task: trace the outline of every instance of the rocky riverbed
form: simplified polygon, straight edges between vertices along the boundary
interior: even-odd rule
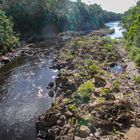
[[[65,45],[60,49],[56,59],[53,64],[52,68],[57,68],[60,72],[59,77],[55,81],[55,83],[50,84],[50,88],[52,88],[52,94],[56,94],[56,99],[51,108],[46,112],[40,115],[38,121],[36,122],[37,136],[38,140],[96,140],[100,139],[103,140],[122,140],[129,139],[133,130],[139,129],[140,125],[139,98],[139,94],[140,88],[130,76],[127,71],[127,64],[123,60],[115,47],[119,42],[104,36],[90,33],[84,36],[74,37],[69,40],[65,41]]]
[[[140,115],[139,112],[139,93],[140,89],[138,85],[129,72],[127,63],[124,61],[123,57],[119,52],[118,46],[120,45],[120,42],[105,36],[107,34],[106,30],[96,30],[98,31],[78,32],[68,32],[59,34],[53,41],[39,43],[40,47],[46,45],[50,47],[52,43],[57,42],[56,53],[57,55],[50,66],[50,69],[59,70],[58,76],[55,80],[55,82],[50,82],[46,89],[50,91],[47,93],[51,98],[56,97],[51,108],[46,112],[41,114],[36,122],[37,138],[39,140],[87,140],[94,140],[98,139],[105,140],[123,140],[127,139],[132,140],[134,137],[134,133],[138,133],[135,140],[139,140]],[[34,43],[27,46],[8,53],[4,56],[1,57],[2,66],[8,63],[16,57],[23,55],[24,56],[31,55],[34,47]],[[37,52],[32,54],[37,55]],[[47,54],[44,54],[44,58]]]

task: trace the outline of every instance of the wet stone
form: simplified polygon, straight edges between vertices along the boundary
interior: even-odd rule
[[[106,82],[102,77],[96,76],[95,79],[95,87],[105,87],[107,83]]]
[[[52,82],[50,82],[47,88],[48,89],[50,89],[54,87],[54,83]]]
[[[39,130],[38,135],[39,138],[41,138],[45,139],[47,135],[47,133],[43,131]]]
[[[51,91],[47,94],[52,98],[53,98],[55,94],[55,92],[53,91]]]

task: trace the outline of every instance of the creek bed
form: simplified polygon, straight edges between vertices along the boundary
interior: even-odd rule
[[[1,96],[0,101],[0,140],[34,140],[36,139],[36,135],[35,122],[40,113],[44,112],[48,107],[49,109],[54,99],[50,97],[49,96],[48,94],[50,90],[46,88],[50,82],[53,82],[58,73],[58,71],[51,69],[50,68],[52,60],[55,58],[55,50],[53,46],[52,45],[50,49],[49,50],[47,44],[45,45],[37,43],[33,46],[35,47],[30,49],[30,53],[24,54],[24,56],[19,57],[13,60],[0,69],[0,92]]]

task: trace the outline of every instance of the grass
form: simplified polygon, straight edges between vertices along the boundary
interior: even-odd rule
[[[140,76],[137,76],[135,77],[134,78],[135,83],[140,84]]]
[[[125,47],[129,53],[130,58],[135,62],[137,66],[140,66],[140,48],[139,48],[135,46],[125,46]]]

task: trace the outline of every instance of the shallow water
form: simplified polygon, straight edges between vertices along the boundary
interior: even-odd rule
[[[122,70],[123,70],[121,65],[117,64],[115,64],[112,68],[111,66],[111,71],[117,74],[122,72]]]
[[[112,29],[115,29],[115,32],[112,34],[106,35],[114,39],[122,38],[123,36],[123,31],[124,31],[120,26],[120,21],[116,21],[114,22],[110,22],[105,24],[106,26]]]
[[[45,111],[50,107],[53,100],[53,99],[48,96],[49,89],[45,89],[49,83],[49,82],[54,81],[54,80],[58,73],[58,71],[50,69],[51,62],[52,60],[55,56],[53,50],[49,51],[47,50],[47,46],[37,45],[36,48],[32,48],[32,51],[27,55],[15,59],[0,69],[0,94],[3,95],[0,99],[0,140],[34,140],[36,139],[36,135],[35,122],[39,114]]]

